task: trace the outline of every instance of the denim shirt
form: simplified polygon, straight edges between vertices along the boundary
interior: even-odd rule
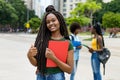
[[[72,47],[74,48],[74,60],[79,60],[79,53],[80,49],[75,48],[77,47]],[[73,34],[70,34],[73,36],[74,40],[74,41],[78,41],[81,42],[81,41],[78,36],[77,36]],[[72,37],[70,36],[69,35],[70,39],[71,40],[72,40]],[[73,41],[71,41],[71,42],[72,42]]]

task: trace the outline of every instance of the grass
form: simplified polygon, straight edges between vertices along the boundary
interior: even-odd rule
[[[82,32],[78,35],[83,36],[88,36],[86,35],[91,36],[91,33],[92,32]],[[82,39],[85,41],[91,41],[93,39],[91,37],[90,38]],[[104,36],[108,36],[110,34],[107,32],[105,32]]]
[[[85,35],[91,35],[91,32],[82,32],[79,34],[84,36]],[[109,32],[105,32],[104,36],[108,36],[109,34]]]
[[[85,38],[87,39],[83,39],[83,41],[91,41],[93,39],[91,38]]]
[[[91,35],[91,32],[81,32],[80,35]]]

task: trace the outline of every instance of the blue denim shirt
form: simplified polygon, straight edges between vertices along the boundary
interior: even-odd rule
[[[79,60],[79,53],[80,49],[77,49],[74,45],[74,60]],[[74,40],[74,41],[78,41],[81,42],[81,41],[78,36],[77,36],[73,34],[70,34],[73,36]],[[72,40],[72,37],[70,35],[70,40]],[[71,42],[72,44],[72,41]]]

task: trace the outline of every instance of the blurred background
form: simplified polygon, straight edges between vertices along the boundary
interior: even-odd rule
[[[68,28],[71,23],[76,22],[80,23],[80,24],[82,27],[82,32],[89,32],[91,26],[92,26],[97,22],[101,23],[102,29],[104,35],[106,31],[110,36],[111,37],[119,37],[120,27],[120,7],[119,5],[120,1],[118,0],[0,0],[0,32],[11,32],[9,33],[16,32],[35,33],[37,32],[41,23],[42,16],[44,15],[45,9],[48,5],[54,5],[57,11],[59,11],[64,17],[66,21]]]
[[[83,43],[89,46],[91,45],[90,43],[91,39],[91,35],[90,31],[92,26],[96,23],[100,23],[104,37],[105,43],[107,48],[109,48],[111,52],[111,57],[107,64],[106,65],[106,74],[105,76],[101,75],[103,76],[103,80],[120,80],[120,74],[119,76],[120,68],[120,44],[120,0],[0,0],[0,80],[35,80],[35,76],[36,78],[35,72],[36,68],[30,64],[27,58],[27,52],[31,45],[32,43],[33,45],[37,35],[37,33],[41,24],[41,21],[43,16],[45,12],[45,8],[49,5],[54,5],[56,10],[60,12],[64,17],[69,31],[69,28],[70,24],[74,22],[78,22],[81,26],[82,29],[80,35],[79,33],[79,37]],[[90,57],[91,55],[86,48],[83,47],[81,51],[80,52],[80,58],[78,66],[78,69],[75,78],[77,80],[93,80],[91,68]],[[66,80],[69,80],[69,76],[70,75],[66,74]],[[102,74],[102,69],[101,71]],[[101,67],[102,68],[102,64]]]

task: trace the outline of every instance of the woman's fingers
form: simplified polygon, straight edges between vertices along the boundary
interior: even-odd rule
[[[89,48],[89,52],[93,53],[94,50],[91,48]]]
[[[48,58],[52,59],[54,56],[54,54],[52,50],[48,48],[46,48],[46,53],[45,54],[46,58]]]
[[[35,45],[31,45],[29,52],[29,54],[31,57],[36,56],[37,52],[37,48],[35,47],[33,46]]]
[[[47,47],[46,50],[46,58],[50,53],[50,51]]]

